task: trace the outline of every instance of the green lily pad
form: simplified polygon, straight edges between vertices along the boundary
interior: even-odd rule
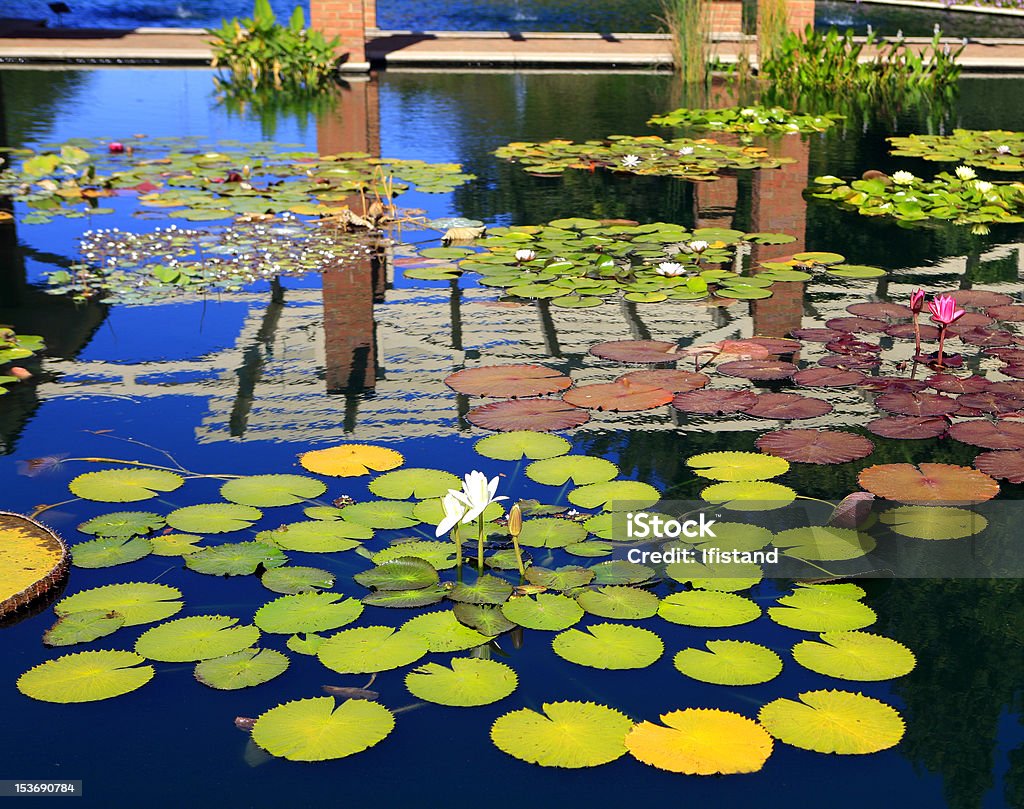
[[[101,568],[114,566],[138,560],[150,554],[152,547],[149,539],[142,537],[110,537],[102,536],[96,539],[75,544],[71,549],[73,565],[82,568]]]
[[[414,504],[396,501],[372,501],[374,502],[358,503],[346,506],[343,510],[345,521],[376,529],[404,529],[413,527],[420,524],[421,520],[414,516]]]
[[[405,557],[412,557],[424,560],[436,570],[446,570],[455,567],[455,550],[452,542],[432,541],[411,541],[399,542],[372,555],[372,561],[378,566]]]
[[[448,592],[448,599],[457,602],[482,605],[486,604],[499,605],[507,601],[513,590],[512,585],[497,576],[485,574],[480,576],[471,584],[459,582]]]
[[[533,460],[548,459],[563,455],[571,449],[571,444],[564,438],[546,433],[524,430],[501,433],[483,438],[476,442],[474,449],[482,456],[499,460],[515,461],[525,458]]]
[[[526,467],[526,476],[539,483],[554,486],[562,486],[570,480],[577,486],[609,482],[619,474],[618,468],[611,462],[603,458],[578,455],[564,455],[564,456],[535,461]]]
[[[700,495],[705,501],[729,510],[744,511],[756,511],[773,510],[787,506],[795,500],[796,492],[789,487],[769,481],[741,481],[739,482],[724,482],[711,485],[702,490]]]
[[[254,645],[260,637],[260,632],[255,626],[237,626],[238,618],[219,615],[200,615],[172,620],[149,629],[140,636],[135,645],[136,652],[150,659],[165,662],[183,662],[205,660],[232,654]]]
[[[761,609],[756,603],[747,598],[735,594],[715,591],[692,590],[667,596],[659,603],[658,614],[670,622],[689,626],[708,627],[724,627],[741,625],[757,619],[761,614]]]
[[[765,480],[784,474],[789,468],[789,462],[783,459],[761,453],[745,452],[712,452],[693,456],[687,459],[686,464],[699,476],[721,481],[742,481]]]
[[[506,619],[498,606],[455,603],[453,607],[453,613],[459,622],[487,636],[496,636],[515,628],[516,624]]]
[[[425,664],[406,675],[405,684],[410,693],[419,699],[443,705],[459,707],[472,707],[490,704],[505,698],[515,690],[518,680],[516,673],[509,667],[496,661],[471,658],[453,658],[450,662],[450,668],[436,663]]]
[[[767,609],[769,617],[778,624],[794,629],[812,632],[850,631],[863,628],[874,623],[877,615],[870,607],[853,598],[817,591],[803,589],[778,599],[778,606]]]
[[[104,502],[137,502],[155,497],[162,493],[176,490],[184,483],[184,479],[179,475],[166,471],[138,468],[105,470],[83,474],[73,479],[69,485],[70,492],[78,497],[89,500]]]
[[[568,500],[575,505],[587,509],[602,508],[606,511],[636,511],[651,507],[660,500],[660,494],[653,486],[637,481],[618,480],[582,486],[569,492]]]
[[[95,701],[119,696],[138,689],[154,676],[153,666],[139,665],[146,661],[140,655],[125,651],[88,651],[67,655],[42,663],[18,677],[17,687],[20,692],[36,700],[65,704]]]
[[[179,531],[203,534],[233,532],[249,528],[262,517],[262,511],[251,506],[223,503],[212,503],[184,507],[171,512],[167,517],[167,524]]]
[[[363,611],[363,605],[358,599],[346,598],[337,593],[299,593],[280,597],[260,607],[255,614],[253,623],[263,631],[278,634],[318,633],[344,626],[356,620]]]
[[[858,558],[870,553],[876,547],[876,542],[870,535],[850,529],[837,528],[829,526],[811,526],[785,530],[776,534],[773,540],[775,546],[784,550],[785,554],[795,558],[818,561],[837,561]]]
[[[574,599],[564,595],[542,593],[534,597],[526,596],[513,599],[501,606],[503,615],[509,620],[528,629],[555,631],[566,629],[578,622],[583,617],[584,612]]]
[[[641,564],[624,560],[612,560],[594,565],[591,569],[594,575],[594,583],[604,585],[627,585],[645,582],[653,578],[655,571],[651,568]]]
[[[406,468],[385,473],[370,482],[368,487],[371,492],[379,497],[395,500],[405,500],[412,497],[419,499],[442,497],[450,489],[460,490],[463,482],[453,474],[440,470],[420,468]]]
[[[321,663],[331,670],[345,674],[370,673],[399,668],[414,662],[426,654],[428,650],[426,641],[419,635],[382,626],[371,626],[343,630],[324,640],[319,646],[316,653]]]
[[[423,559],[411,556],[397,558],[355,575],[354,580],[365,587],[388,591],[415,590],[437,585],[439,579],[437,570]]]
[[[310,656],[316,656],[320,646],[326,639],[319,635],[312,633],[303,635],[299,634],[291,636],[286,642],[287,648],[295,653]]]
[[[313,567],[286,565],[266,570],[261,577],[262,585],[271,591],[283,594],[290,594],[328,589],[334,585],[335,579],[334,575],[328,571]]]
[[[613,551],[614,547],[611,543],[597,540],[576,543],[565,546],[564,550],[571,555],[589,558],[596,558],[610,555]]]
[[[966,538],[981,533],[988,525],[987,519],[977,512],[963,508],[936,506],[918,506],[911,505],[895,507],[879,514],[879,522],[889,526],[894,533],[911,538],[931,540],[945,540]]]
[[[533,566],[526,571],[526,578],[531,584],[543,586],[553,590],[562,591],[572,590],[589,584],[594,578],[594,572],[589,569],[577,566],[566,566],[553,570],[541,567]]]
[[[203,538],[197,535],[189,534],[166,534],[149,538],[153,555],[169,557],[176,556],[186,556],[201,549],[198,544]]]
[[[360,524],[343,520],[328,521],[324,520],[311,520],[283,525],[276,529],[259,532],[256,536],[257,541],[266,543],[285,550],[318,553],[329,553],[347,551],[360,546],[362,540],[372,539],[374,533],[372,529]]]
[[[649,630],[638,627],[604,623],[592,625],[583,630],[570,629],[555,636],[552,643],[553,651],[564,659],[577,664],[602,669],[635,669],[650,666],[660,658],[665,647],[659,636]]]
[[[450,609],[426,613],[412,618],[401,627],[402,631],[414,634],[422,638],[431,652],[448,652],[461,651],[479,646],[488,642],[490,638],[460,623]]]
[[[705,650],[690,648],[680,651],[674,658],[674,665],[682,673],[697,680],[722,685],[753,685],[773,680],[783,669],[782,659],[768,648],[754,643],[730,640],[708,640]]]
[[[395,724],[393,714],[377,702],[366,700],[347,700],[336,706],[333,697],[320,697],[289,702],[271,709],[257,718],[252,730],[252,738],[257,745],[273,755],[293,761],[322,761],[343,758],[362,751],[377,744],[390,734]]]
[[[63,646],[92,641],[111,634],[125,624],[125,617],[119,613],[107,610],[97,609],[71,613],[62,616],[43,634],[43,643],[49,647]]]
[[[54,611],[59,616],[68,616],[76,613],[98,611],[115,612],[124,617],[124,626],[133,626],[160,621],[179,612],[183,606],[180,591],[170,586],[154,583],[118,583],[85,590],[63,598],[55,604]]]
[[[586,590],[576,595],[577,602],[587,613],[605,618],[637,620],[651,617],[657,613],[659,598],[651,592],[634,587],[613,585]]]
[[[587,530],[581,525],[573,521],[554,517],[541,517],[524,520],[522,531],[519,537],[519,544],[525,547],[537,547],[558,548],[581,542],[587,537]]]
[[[271,680],[283,673],[289,667],[289,659],[283,654],[275,650],[250,648],[228,655],[203,661],[196,665],[194,673],[196,680],[212,688],[219,690],[235,690],[262,684]]]
[[[292,505],[319,497],[326,492],[327,487],[322,481],[302,475],[282,474],[272,474],[246,477],[230,480],[222,486],[220,493],[226,500],[234,503],[257,507],[268,507]]]
[[[165,520],[161,515],[145,512],[115,512],[90,519],[77,527],[79,531],[104,537],[128,537],[145,535],[164,526]]]
[[[793,646],[793,658],[804,667],[823,675],[847,680],[876,681],[898,678],[911,672],[916,664],[915,656],[910,650],[895,640],[865,632],[848,631],[844,632],[826,632],[820,635],[820,641],[804,640]]]
[[[432,585],[424,588],[412,590],[377,590],[363,597],[362,602],[368,605],[389,608],[418,608],[438,603],[444,599],[448,592],[442,585]]]
[[[246,542],[230,543],[204,548],[184,557],[186,567],[198,573],[221,576],[238,576],[254,574],[260,567],[265,568],[279,567],[286,564],[288,558],[279,549],[261,542],[250,541]]]
[[[518,759],[541,766],[574,769],[597,766],[616,760],[626,753],[625,738],[633,726],[633,721],[617,710],[593,703],[575,702],[543,703],[541,713],[525,708],[500,716],[491,727],[491,740],[500,750]]]

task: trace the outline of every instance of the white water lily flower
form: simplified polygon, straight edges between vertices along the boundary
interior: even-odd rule
[[[679,155],[684,156],[692,155],[694,152],[694,148],[690,146],[686,146],[679,149],[678,152]]]
[[[976,172],[969,166],[962,165],[955,168],[955,174],[960,180],[965,181],[976,179]]]
[[[451,491],[468,509],[462,518],[462,523],[470,523],[477,519],[491,503],[509,499],[505,496],[495,496],[499,480],[498,475],[489,481],[484,473],[477,471],[465,475],[462,492]]]
[[[634,154],[628,154],[622,158],[622,165],[626,168],[634,168],[640,165],[641,159],[640,157]]]
[[[995,151],[999,154],[1007,154],[1011,151],[1009,145],[1002,144],[997,147]]]
[[[983,194],[987,194],[989,192],[993,189],[993,184],[989,182],[982,180],[977,180],[973,183],[976,189]]]
[[[901,170],[893,173],[891,178],[893,182],[899,185],[912,185],[917,179],[910,171]]]
[[[528,262],[534,260],[536,257],[536,252],[530,249],[522,248],[515,251],[514,257],[517,262]]]
[[[740,111],[740,115],[747,117],[752,117],[756,115],[756,110],[749,108],[745,108]]]
[[[709,242],[702,240],[692,240],[685,245],[688,252],[700,254],[709,248]]]
[[[674,277],[681,276],[686,274],[686,268],[682,264],[674,262],[662,262],[654,269],[658,274],[667,277]]]
[[[435,532],[435,536],[440,537],[446,534],[454,528],[458,523],[462,521],[467,511],[467,507],[459,497],[460,492],[453,490],[449,490],[447,494],[442,498],[442,504],[444,511],[444,517],[438,525]]]

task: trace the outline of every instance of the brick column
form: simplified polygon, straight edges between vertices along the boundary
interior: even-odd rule
[[[366,58],[365,45],[368,29],[376,27],[376,0],[310,0],[310,27],[319,31],[329,39],[336,36],[340,38],[339,53],[342,59],[341,69],[351,71],[366,71],[370,68]]]
[[[742,0],[710,0],[710,17],[709,21],[711,33],[715,35],[742,35],[742,11],[743,5]]]
[[[791,31],[802,33],[808,25],[814,26],[815,16],[815,0],[786,0],[788,26]]]

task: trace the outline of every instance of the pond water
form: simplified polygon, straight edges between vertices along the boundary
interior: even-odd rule
[[[130,199],[114,199],[110,216],[0,225],[0,320],[48,345],[35,377],[0,400],[0,508],[23,512],[66,500],[69,480],[92,466],[72,462],[30,477],[18,461],[64,454],[168,462],[155,446],[192,471],[235,474],[298,472],[297,454],[351,440],[396,448],[409,466],[500,474],[502,491],[551,501],[553,491],[526,478],[520,465],[481,458],[472,447],[486,433],[465,420],[472,402],[445,387],[441,379],[464,366],[537,361],[571,374],[577,384],[610,380],[622,370],[586,354],[597,341],[639,338],[701,343],[821,323],[868,297],[905,302],[917,284],[932,290],[985,288],[1021,298],[1024,230],[1006,225],[976,236],[960,227],[906,229],[802,197],[809,177],[905,167],[930,177],[937,165],[890,157],[883,138],[935,127],[926,110],[849,120],[828,133],[789,138],[783,148],[796,162],[772,172],[740,172],[704,186],[662,178],[571,171],[564,179],[536,178],[490,153],[509,141],[651,133],[647,118],[678,105],[679,90],[666,75],[390,73],[346,87],[332,115],[253,117],[212,103],[210,71],[168,69],[0,70],[0,141],[15,148],[81,137],[180,136],[289,143],[326,154],[362,146],[386,156],[459,163],[478,178],[446,194],[403,193],[398,202],[432,217],[462,216],[500,226],[579,216],[788,232],[799,239],[774,253],[827,249],[891,272],[884,280],[817,279],[765,300],[722,307],[611,303],[585,310],[498,303],[498,293],[466,275],[454,283],[406,278],[400,260],[348,287],[307,275],[217,295],[142,306],[78,303],[46,293],[45,275],[77,262],[79,237],[91,226],[143,230],[167,223],[133,218]],[[385,742],[347,760],[311,765],[266,759],[232,723],[288,700],[320,695],[322,685],[363,686],[363,675],[338,675],[297,654],[285,675],[253,689],[220,693],[194,682],[192,664],[158,664],[154,682],[114,701],[57,706],[25,698],[12,687],[19,674],[56,655],[39,641],[54,619],[51,609],[0,630],[0,705],[9,737],[3,777],[84,779],[84,806],[368,806],[611,806],[649,796],[715,806],[789,806],[803,794],[834,808],[870,805],[975,808],[1023,805],[1024,727],[1021,722],[1024,633],[1020,580],[864,580],[879,632],[914,650],[918,668],[894,682],[848,683],[806,671],[786,655],[805,634],[761,618],[744,626],[709,631],[646,620],[667,642],[658,664],[634,673],[583,669],[553,656],[549,631],[502,637],[492,655],[518,671],[519,690],[495,705],[465,710],[418,703],[403,687],[404,670],[386,671],[371,686],[397,715],[398,728]],[[490,744],[488,728],[504,712],[559,700],[595,701],[647,720],[679,707],[719,707],[750,716],[771,699],[818,688],[847,688],[892,704],[908,722],[906,739],[893,749],[867,756],[825,756],[778,743],[764,771],[722,778],[688,778],[655,770],[627,757],[599,768],[573,771],[538,768],[508,757]],[[669,407],[632,414],[595,413],[589,423],[567,434],[575,453],[609,458],[630,478],[695,497],[700,488],[682,459],[703,451],[752,449],[756,436],[779,422],[726,417],[680,419]],[[186,615],[225,614],[247,621],[272,595],[253,575],[224,579],[186,571],[176,558],[150,556],[123,567],[72,571],[66,594],[117,581],[158,581],[183,590]],[[712,637],[757,641],[787,658],[782,675],[766,684],[731,688],[700,683],[674,671],[670,654]],[[872,458],[828,467],[796,464],[783,480],[808,496],[832,499],[857,489],[856,473],[870,463],[931,460],[968,465],[976,450],[949,438],[897,443],[878,438]],[[965,79],[943,125],[1024,130],[1019,79]],[[824,393],[836,412],[806,423],[858,432],[874,412],[865,395],[846,389]],[[357,554],[296,554],[293,562],[328,568],[348,596],[363,592],[349,577],[368,566]],[[81,521],[121,507],[77,501],[46,511],[45,522],[74,542]],[[199,480],[138,508],[157,512],[218,498],[218,481]],[[337,478],[325,497],[367,498],[366,478]],[[360,623],[399,625],[407,611],[369,608]],[[303,519],[301,505],[273,508],[262,528]],[[85,647],[130,648],[142,626]],[[538,564],[591,564],[580,559],[533,549]],[[753,600],[767,609],[779,591],[768,581],[753,590]],[[383,547],[402,532],[381,531],[371,547]],[[411,230],[403,238],[426,243],[432,234]],[[1020,499],[1020,487],[1004,484],[1004,498]],[[283,651],[285,635],[263,641]]]
[[[660,30],[661,3],[657,0],[582,2],[578,0],[447,0],[433,3],[413,2],[409,0],[379,0],[377,7],[377,27],[388,30],[412,30],[653,32]],[[1024,35],[1023,18],[977,13],[930,11],[927,15],[913,9],[837,0],[818,0],[816,7],[816,27],[854,30],[863,35],[869,25],[877,32],[884,35],[931,36],[934,23],[938,22],[946,35],[960,37],[1011,37]],[[171,0],[91,0],[69,4],[72,10],[61,18],[64,25],[72,27],[216,27],[226,18],[250,16],[252,6],[249,0],[227,0],[223,2],[175,2]],[[43,0],[22,0],[13,16],[57,22]],[[309,19],[309,2],[295,3],[290,0],[270,0],[278,18],[285,21],[298,4]],[[753,4],[748,2],[744,17],[752,22],[755,13]]]

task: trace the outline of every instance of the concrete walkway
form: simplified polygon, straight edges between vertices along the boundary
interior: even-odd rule
[[[411,32],[373,31],[367,44],[367,55],[374,67],[409,68],[460,67],[480,66],[505,68],[530,67],[561,69],[648,69],[671,65],[671,47],[667,35],[653,34],[523,33],[511,32]],[[177,29],[143,28],[127,31],[88,29],[52,29],[7,23],[0,26],[0,63],[80,63],[209,64],[211,54],[207,32],[201,29]],[[960,58],[965,71],[1024,72],[1024,39],[983,39],[971,41]],[[734,62],[743,48],[754,58],[755,42],[720,39],[714,43],[714,55],[724,63]],[[921,48],[928,40],[908,39],[908,43]]]

